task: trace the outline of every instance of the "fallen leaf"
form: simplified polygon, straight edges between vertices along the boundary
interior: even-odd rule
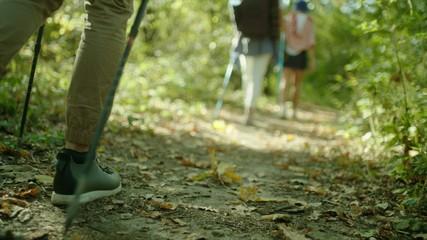
[[[162,214],[161,212],[157,211],[148,212],[144,210],[142,210],[141,213],[142,215],[150,218],[155,219],[161,218]]]
[[[255,210],[257,208],[255,207],[250,207],[243,205],[237,205],[236,207],[232,207],[232,210],[236,210],[234,211],[238,213],[238,214],[245,215],[249,215],[250,213],[251,212]]]
[[[396,229],[403,231],[408,231],[408,230],[416,232],[421,230],[423,226],[423,221],[419,218],[409,218],[407,219],[399,219],[394,222],[394,225]]]
[[[85,238],[79,234],[77,233],[72,233],[71,237],[69,238],[72,240],[84,240]]]
[[[287,222],[291,220],[291,216],[286,214],[268,214],[270,215],[265,215],[261,216],[262,221],[263,220],[280,221],[285,221]]]
[[[171,221],[179,225],[180,226],[186,226],[187,224],[187,223],[177,218],[172,218],[171,216],[170,220],[171,218]]]
[[[124,205],[125,203],[125,201],[117,199],[112,199],[112,203],[118,205]]]
[[[18,195],[18,197],[23,198],[30,198],[35,197],[40,193],[40,189],[38,188],[34,188],[27,190],[23,192],[20,192]]]
[[[29,151],[21,149],[22,150],[17,150],[10,148],[9,148],[2,144],[1,146],[0,144],[0,152],[6,155],[17,157],[31,158],[31,153]]]
[[[254,186],[250,186],[244,187],[243,186],[239,188],[239,192],[238,195],[239,199],[245,202],[252,201],[256,201],[258,198],[256,194],[257,190],[258,189]]]
[[[0,209],[0,213],[1,213],[9,217],[10,218],[12,218],[16,216],[24,209],[23,207],[8,203],[9,202],[3,202],[1,206],[3,207]]]
[[[362,231],[364,232],[359,232],[360,236],[364,238],[370,238],[376,236],[378,234],[378,230],[376,229],[370,229],[372,230]]]
[[[375,207],[379,209],[386,210],[389,206],[390,205],[386,202],[382,203],[380,203],[375,205]]]
[[[0,166],[0,177],[14,179],[12,180],[16,183],[27,182],[30,180],[34,179],[34,170],[31,166],[27,165],[2,165],[4,166]]]
[[[283,239],[290,240],[309,240],[309,238],[307,238],[302,234],[294,230],[289,228],[286,225],[282,224],[278,224],[279,230],[280,228],[282,235],[283,233]]]
[[[317,221],[321,215],[321,212],[320,211],[314,210],[310,217],[308,218],[311,220]]]
[[[307,171],[307,169],[302,167],[290,165],[288,168],[288,170],[295,172],[302,173],[306,173]]]
[[[325,210],[321,212],[322,215],[335,217],[338,216],[338,211],[336,210]]]
[[[289,168],[289,164],[287,163],[282,163],[278,164],[279,168],[286,170],[290,169]]]
[[[235,169],[236,167],[234,164],[221,162],[218,165],[217,170],[216,172],[219,179],[224,183],[232,184],[233,183],[241,182],[242,178],[242,177],[235,173]]]
[[[326,193],[322,188],[313,186],[306,186],[305,185],[304,190],[315,193],[317,195],[326,195]]]
[[[363,213],[363,208],[358,205],[360,204],[351,204],[350,208],[350,212],[349,212],[352,219],[355,220],[357,217],[362,215]]]
[[[106,211],[110,211],[114,209],[116,207],[113,205],[107,205],[102,208]]]
[[[18,220],[22,223],[26,222],[27,221],[32,217],[31,213],[29,209],[24,209],[19,213],[18,218]]]
[[[212,125],[213,129],[223,132],[226,132],[227,127],[227,123],[226,125],[225,121],[221,120],[216,120],[214,121],[213,121]]]
[[[30,158],[31,157],[31,153],[29,151],[25,150],[20,150],[19,153],[20,156],[26,158]]]
[[[141,232],[148,232],[150,229],[151,228],[147,226],[143,226],[138,230]]]
[[[181,161],[180,160],[180,164],[183,166],[190,167],[194,167],[196,166],[195,162],[194,162],[190,160],[185,159]]]
[[[163,203],[159,203],[159,207],[162,209],[169,210],[175,210],[177,208],[178,204],[169,202],[165,202]]]
[[[35,175],[34,177],[36,181],[37,182],[42,184],[46,186],[47,185],[52,185],[53,183],[53,177],[46,175]]]
[[[180,204],[185,208],[190,208],[195,209],[202,210],[210,212],[219,213],[220,211],[211,207],[212,206],[204,207],[206,206],[202,206],[187,204]]]
[[[287,134],[286,136],[286,140],[289,142],[295,140],[295,135],[293,134]]]
[[[312,170],[310,173],[310,177],[314,179],[317,179],[319,177],[320,173],[318,171]]]
[[[200,181],[206,178],[213,176],[213,172],[211,171],[207,172],[206,172],[198,174],[199,175],[189,177],[191,181]]]
[[[4,204],[4,203],[16,205],[22,207],[26,207],[30,206],[30,203],[27,202],[19,199],[14,198],[10,198],[6,197],[7,198],[0,198],[0,204]]]
[[[256,200],[256,202],[278,202],[276,203],[282,202],[286,202],[293,206],[301,206],[305,208],[308,204],[307,203],[303,201],[290,198],[286,198],[270,197],[262,197],[258,196]]]
[[[319,207],[323,204],[320,202],[311,202],[313,203],[309,203],[308,206],[315,208]]]

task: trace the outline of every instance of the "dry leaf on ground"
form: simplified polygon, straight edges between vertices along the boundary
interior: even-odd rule
[[[229,163],[220,162],[218,165],[217,170],[217,172],[216,172],[219,179],[224,183],[232,184],[233,183],[237,183],[242,181],[242,177],[239,175],[235,173],[236,165]]]

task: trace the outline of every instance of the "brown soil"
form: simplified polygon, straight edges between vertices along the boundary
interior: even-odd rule
[[[254,123],[250,126],[241,125],[241,110],[223,110],[221,120],[213,124],[209,119],[189,118],[178,121],[162,121],[152,128],[126,127],[108,127],[98,154],[100,161],[119,170],[123,179],[123,191],[117,195],[83,205],[75,218],[69,231],[64,236],[64,224],[67,208],[50,205],[55,150],[32,146],[27,146],[31,156],[15,157],[5,151],[0,156],[0,199],[1,203],[0,222],[0,239],[294,239],[417,239],[426,239],[421,230],[414,227],[417,222],[426,223],[426,215],[407,212],[398,206],[398,200],[392,192],[399,184],[379,174],[375,175],[370,171],[376,165],[352,160],[351,144],[340,137],[334,123],[336,116],[334,112],[305,107],[300,113],[298,120],[279,120],[270,112],[256,112]],[[217,164],[217,168],[212,169],[212,164]]]

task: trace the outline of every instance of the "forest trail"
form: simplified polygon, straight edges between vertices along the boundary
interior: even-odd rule
[[[207,115],[205,119],[177,117],[174,121],[159,121],[154,127],[121,127],[117,124],[106,132],[98,154],[101,161],[119,170],[123,179],[123,191],[117,195],[84,205],[66,236],[62,236],[66,209],[50,205],[51,183],[55,161],[51,161],[56,151],[33,147],[30,158],[18,158],[7,155],[5,150],[0,156],[1,203],[0,222],[0,239],[231,239],[289,239],[293,240],[312,239],[344,240],[351,239],[426,239],[426,235],[412,231],[413,220],[426,224],[425,216],[417,216],[402,212],[392,192],[396,189],[395,182],[380,175],[372,176],[369,171],[374,165],[351,160],[351,143],[339,136],[339,130],[335,127],[336,113],[305,105],[301,110],[298,120],[279,120],[270,112],[256,112],[253,126],[241,125],[242,113],[241,109],[222,109],[221,120],[212,123]]]

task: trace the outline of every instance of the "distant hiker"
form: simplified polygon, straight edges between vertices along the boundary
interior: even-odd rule
[[[244,118],[243,122],[250,125],[256,106],[256,102],[262,91],[264,78],[270,61],[278,48],[280,16],[279,0],[229,0],[231,18],[234,23],[236,28],[240,35],[238,39],[238,43],[235,50],[239,55],[239,60],[241,68],[242,78],[242,87],[245,92],[244,103]]]
[[[67,99],[66,116],[65,148],[57,154],[57,160],[56,171],[53,183],[53,192],[51,200],[52,204],[67,205],[73,200],[77,179],[82,174],[84,162],[96,128],[110,86],[121,58],[126,42],[126,35],[127,21],[132,14],[133,0],[88,0],[84,2],[86,14],[83,31],[75,62]],[[0,77],[4,74],[6,65],[21,48],[36,30],[63,4],[63,0],[0,0]],[[121,179],[118,173],[110,168],[101,168],[94,159],[90,168],[88,183],[80,198],[80,202],[86,202],[118,193],[121,189]]]
[[[287,101],[291,98],[293,111],[293,118],[297,118],[297,109],[299,101],[299,93],[305,70],[307,69],[307,61],[309,60],[310,65],[309,66],[310,71],[314,71],[316,62],[314,49],[315,47],[315,40],[314,23],[311,16],[308,14],[309,10],[306,1],[300,0],[296,3],[295,11],[290,12],[286,17],[283,25],[285,29],[286,42],[286,46],[284,62],[284,67],[280,87],[281,96],[280,97],[280,103],[279,118],[287,118],[287,111],[289,108]],[[309,58],[307,60],[307,53]],[[292,96],[288,97],[290,93]]]

